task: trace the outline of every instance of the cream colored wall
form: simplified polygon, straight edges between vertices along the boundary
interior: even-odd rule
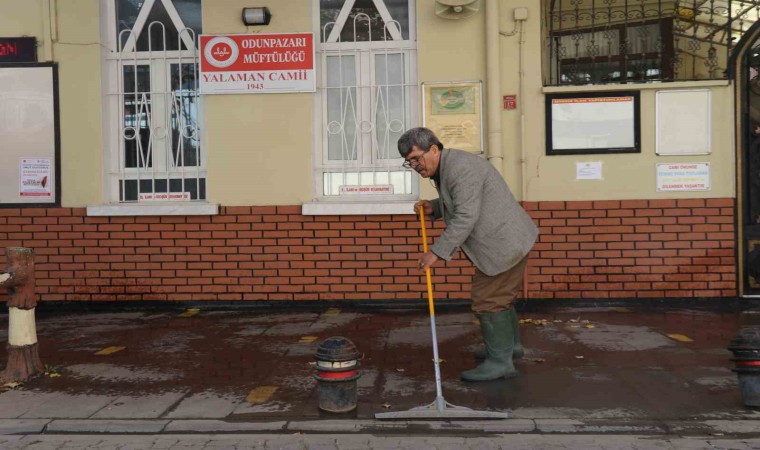
[[[101,120],[100,91],[99,5],[97,0],[57,0],[51,9],[49,0],[0,0],[0,10],[14,12],[0,15],[0,36],[35,36],[38,41],[38,61],[53,60],[59,64],[59,97],[60,104],[62,206],[83,206],[102,202]],[[51,34],[51,23],[56,34]],[[51,12],[57,10],[57,15]]]
[[[208,166],[208,187],[209,201],[229,205],[259,205],[296,204],[312,200],[312,122],[314,93],[289,93],[283,94],[204,95],[205,148],[209,149]],[[255,32],[269,33],[284,32],[312,32],[311,0],[264,1],[260,0],[205,0],[203,4],[203,31],[207,34],[229,34]],[[267,5],[273,16],[269,26],[246,28],[241,19],[242,8]]]
[[[84,206],[103,203],[103,170],[101,80],[100,13],[99,0],[57,0],[57,41],[53,47],[53,57],[59,64],[62,179],[63,206]]]
[[[625,85],[626,90],[644,88],[641,95],[642,127],[642,154],[555,156],[545,156],[544,101],[541,66],[544,48],[541,33],[539,4],[531,0],[500,0],[501,31],[513,30],[512,11],[516,6],[529,8],[525,39],[525,73],[523,98],[518,98],[519,110],[501,112],[504,176],[517,197],[529,201],[711,197],[734,197],[734,173],[732,87],[713,85],[713,154],[705,157],[657,157],[654,152],[654,88],[690,87],[697,84]],[[313,109],[314,93],[297,94],[209,95],[204,97],[205,148],[209,150],[208,200],[226,205],[298,204],[312,199]],[[101,91],[98,0],[59,0],[53,3],[58,15],[51,21],[47,12],[49,0],[0,0],[0,8],[15,14],[0,16],[0,36],[34,35],[40,43],[40,61],[50,56],[59,63],[63,200],[65,207],[102,203]],[[485,10],[467,19],[450,21],[435,17],[433,1],[417,0],[418,45],[418,81],[485,80]],[[206,0],[203,5],[204,33],[286,32],[313,31],[311,0],[268,2],[261,0]],[[712,191],[658,194],[655,189],[655,166],[656,162],[710,161]],[[500,38],[502,95],[518,93],[518,36]],[[269,27],[244,27],[240,18],[242,7],[268,6],[274,16]],[[603,161],[604,181],[575,181],[575,163],[579,161]],[[521,164],[520,127],[522,113],[525,118],[525,165]],[[421,184],[421,198],[432,198],[436,192],[425,182]],[[524,196],[521,189],[523,175],[528,188]],[[579,91],[596,90],[600,87],[582,87]]]
[[[542,58],[545,51],[541,37],[539,6],[528,0],[501,0],[502,23],[510,20],[514,7],[529,7],[529,18],[526,24],[525,51],[525,85],[523,99],[518,99],[518,103],[525,111],[525,152],[527,157],[524,166],[520,164],[520,111],[502,111],[502,123],[505,178],[517,197],[527,201],[694,198],[735,197],[734,152],[733,88],[725,82],[712,82],[641,84],[556,88],[543,89],[541,71]],[[641,89],[641,140],[642,150],[641,154],[545,156],[544,92],[582,92],[621,89]],[[657,89],[666,89],[704,87],[706,83],[712,91],[712,154],[704,156],[656,156],[655,151],[655,93]],[[656,188],[656,164],[673,162],[711,162],[711,190],[703,192],[679,192],[657,193]],[[518,92],[517,59],[518,49],[516,37],[501,38],[502,75],[501,80],[503,95]],[[575,181],[576,162],[602,161],[604,179],[599,181]],[[526,194],[521,194],[521,176],[526,176]],[[502,25],[505,32],[512,29]]]
[[[434,13],[435,2],[427,0],[417,0],[416,5],[417,25],[418,29],[417,34],[418,82],[477,80],[486,80],[485,17],[483,10],[474,16],[459,20],[448,20],[437,17]],[[436,191],[426,180],[421,183],[420,198],[432,198],[437,196]],[[420,123],[423,114],[420,109]],[[507,62],[503,61],[502,68]]]

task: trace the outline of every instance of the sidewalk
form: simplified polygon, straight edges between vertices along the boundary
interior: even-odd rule
[[[519,378],[476,384],[458,381],[458,373],[473,366],[472,350],[478,346],[478,333],[472,314],[461,308],[437,314],[444,396],[452,404],[478,409],[507,411],[511,419],[496,421],[376,421],[376,412],[399,411],[433,402],[435,395],[429,320],[424,309],[355,312],[328,309],[317,312],[217,311],[130,312],[99,314],[45,314],[37,320],[41,359],[56,375],[38,377],[21,386],[0,392],[0,434],[69,433],[384,433],[412,435],[482,436],[494,433],[591,433],[700,436],[711,435],[760,436],[760,412],[743,408],[729,352],[725,348],[740,326],[740,313],[681,309],[589,308],[560,308],[521,314],[521,332],[527,355],[517,363]],[[345,415],[325,414],[318,410],[312,357],[320,340],[337,334],[350,338],[363,353],[357,412]],[[0,343],[7,340],[7,315],[0,314]],[[1,346],[0,365],[5,365],[8,353]],[[94,354],[109,347],[106,355]]]

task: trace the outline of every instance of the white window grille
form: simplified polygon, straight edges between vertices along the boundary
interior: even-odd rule
[[[365,194],[378,201],[415,199],[418,192],[417,176],[411,170],[402,168],[403,160],[397,152],[397,141],[403,132],[417,123],[416,47],[414,0],[314,0],[319,12],[319,74],[318,78],[319,110],[316,115],[315,189],[318,197],[324,200],[350,201],[360,195],[363,202],[368,199]]]
[[[109,50],[104,53],[103,84],[107,94],[104,101],[104,141],[106,146],[107,196],[110,202],[206,201],[206,155],[202,148],[200,123],[201,103],[198,91],[198,37],[201,32],[201,0],[102,0],[103,40]]]

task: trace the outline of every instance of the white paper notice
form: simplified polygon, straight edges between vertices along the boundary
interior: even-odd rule
[[[595,162],[576,162],[576,180],[602,180],[602,161],[597,161]]]
[[[40,198],[52,198],[51,159],[41,158],[20,158],[19,187],[19,197]]]

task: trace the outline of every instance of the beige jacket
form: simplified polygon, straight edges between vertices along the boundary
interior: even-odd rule
[[[536,241],[538,230],[531,219],[515,199],[503,178],[493,166],[479,156],[455,149],[443,149],[438,170],[440,174],[439,198],[432,201],[434,219],[444,218],[447,227],[431,248],[436,255],[448,261],[454,256],[458,247],[462,249],[479,270],[489,276],[501,273],[513,267],[527,255]]]

